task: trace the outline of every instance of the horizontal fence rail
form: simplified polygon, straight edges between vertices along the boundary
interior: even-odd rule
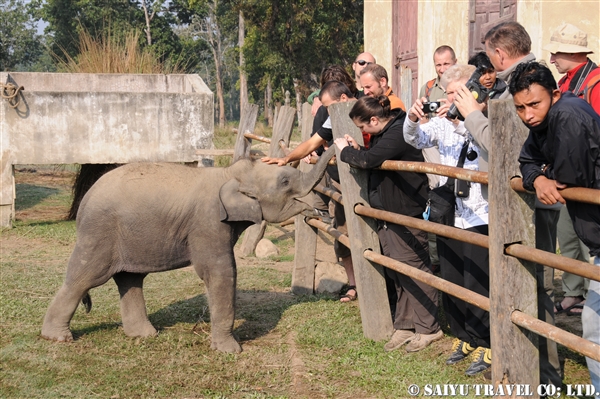
[[[412,217],[372,208],[361,204],[355,206],[354,212],[359,215],[423,230],[441,236],[455,239],[489,249],[489,237],[484,235],[449,226],[443,225]],[[593,280],[600,281],[600,268],[594,265],[520,244],[513,244],[505,248],[505,254],[548,266]],[[339,192],[320,185],[314,189],[343,204],[343,197]]]
[[[266,143],[271,143],[271,139],[267,137],[263,136],[256,135],[250,132],[245,132],[244,135],[245,138],[260,141]]]
[[[435,288],[489,312],[490,308],[490,300],[484,296],[471,291],[465,288],[436,276],[422,271],[408,265],[372,251],[368,250],[363,253],[366,259],[425,283]],[[600,361],[600,345],[596,344],[522,312],[515,309],[511,314],[511,320],[517,325],[527,329],[539,335],[552,340],[570,349],[596,360]],[[349,246],[350,242],[348,237],[331,226],[316,219],[306,218],[306,223],[322,231],[339,240],[342,244]]]
[[[565,199],[575,201],[593,204],[600,205],[600,189],[595,189],[579,187],[570,187],[572,188],[559,189],[559,192]],[[515,177],[510,180],[510,185],[513,190],[517,192],[525,193],[529,193],[529,191],[525,190],[522,184],[522,177]]]

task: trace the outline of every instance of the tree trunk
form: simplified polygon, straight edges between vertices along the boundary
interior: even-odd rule
[[[297,112],[298,127],[301,131],[302,127],[301,125],[302,121],[302,101],[301,94],[299,88],[299,80],[295,78],[294,77],[293,82],[295,93],[296,104]]]
[[[150,23],[154,16],[154,12],[152,12],[152,15],[149,15],[148,10],[146,3],[146,0],[142,0],[142,5],[144,12],[146,26],[144,30],[145,30],[147,40],[147,44],[150,45],[152,44],[152,40],[150,27]]]
[[[219,127],[224,129],[225,123],[225,111],[224,96],[222,82],[221,70],[221,66],[218,62],[216,55],[215,54],[216,72],[216,84],[218,104],[219,118]]]
[[[266,102],[265,109],[267,117],[268,125],[269,127],[273,127],[274,123],[273,107],[272,102],[272,94],[273,96],[272,89],[271,80],[269,76],[267,83],[266,92]]]
[[[219,115],[218,122],[220,128],[225,127],[225,109],[222,76],[222,39],[217,18],[217,1],[214,1],[209,8],[210,12],[206,24],[206,33],[212,52],[215,65],[215,76]]]
[[[242,114],[245,110],[246,105],[248,102],[247,75],[244,69],[245,65],[243,50],[245,35],[245,23],[242,11],[240,11],[239,14],[238,33],[238,37],[240,76],[240,121],[242,117]]]

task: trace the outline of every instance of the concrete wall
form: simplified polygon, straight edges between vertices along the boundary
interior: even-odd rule
[[[377,63],[385,68],[391,81],[393,75],[392,71],[393,65],[392,56],[393,52],[392,43],[392,0],[366,0],[364,3],[364,51],[372,53],[376,59]]]
[[[188,162],[197,160],[196,149],[211,148],[214,128],[213,94],[198,75],[143,75],[87,74],[13,73],[0,73],[0,82],[24,86],[18,107],[13,109],[6,100],[0,100],[0,164],[3,168],[1,172],[0,204],[4,209],[0,224],[7,226],[7,206],[13,207],[14,193],[11,165],[23,164],[110,163],[125,163],[139,161]]]

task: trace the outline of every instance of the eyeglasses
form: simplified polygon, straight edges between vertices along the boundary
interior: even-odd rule
[[[363,60],[358,60],[353,63],[357,63],[361,66],[372,64],[372,62],[370,62]]]

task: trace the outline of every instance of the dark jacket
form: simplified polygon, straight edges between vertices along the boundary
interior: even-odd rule
[[[523,176],[523,185],[527,190],[534,191],[533,184],[534,180],[541,175],[572,187],[582,187],[600,189],[600,117],[587,102],[570,93],[563,93],[560,99],[551,107],[542,125],[531,128],[529,135],[522,148],[519,159],[521,172]],[[572,201],[567,201],[567,207],[574,224],[575,231],[579,237],[590,249],[590,253],[595,256],[600,255],[600,206]],[[545,172],[541,171],[544,165],[548,165]]]
[[[425,208],[428,196],[428,184],[427,175],[420,173],[396,171],[388,171],[373,169],[379,167],[385,160],[396,160],[424,162],[423,153],[406,143],[403,136],[403,125],[406,115],[404,111],[398,110],[398,115],[387,124],[380,134],[371,136],[370,148],[367,150],[363,148],[356,150],[350,146],[343,149],[340,154],[341,160],[357,168],[366,169],[371,169],[369,184],[369,200],[372,207],[405,215],[422,218],[422,213]]]

